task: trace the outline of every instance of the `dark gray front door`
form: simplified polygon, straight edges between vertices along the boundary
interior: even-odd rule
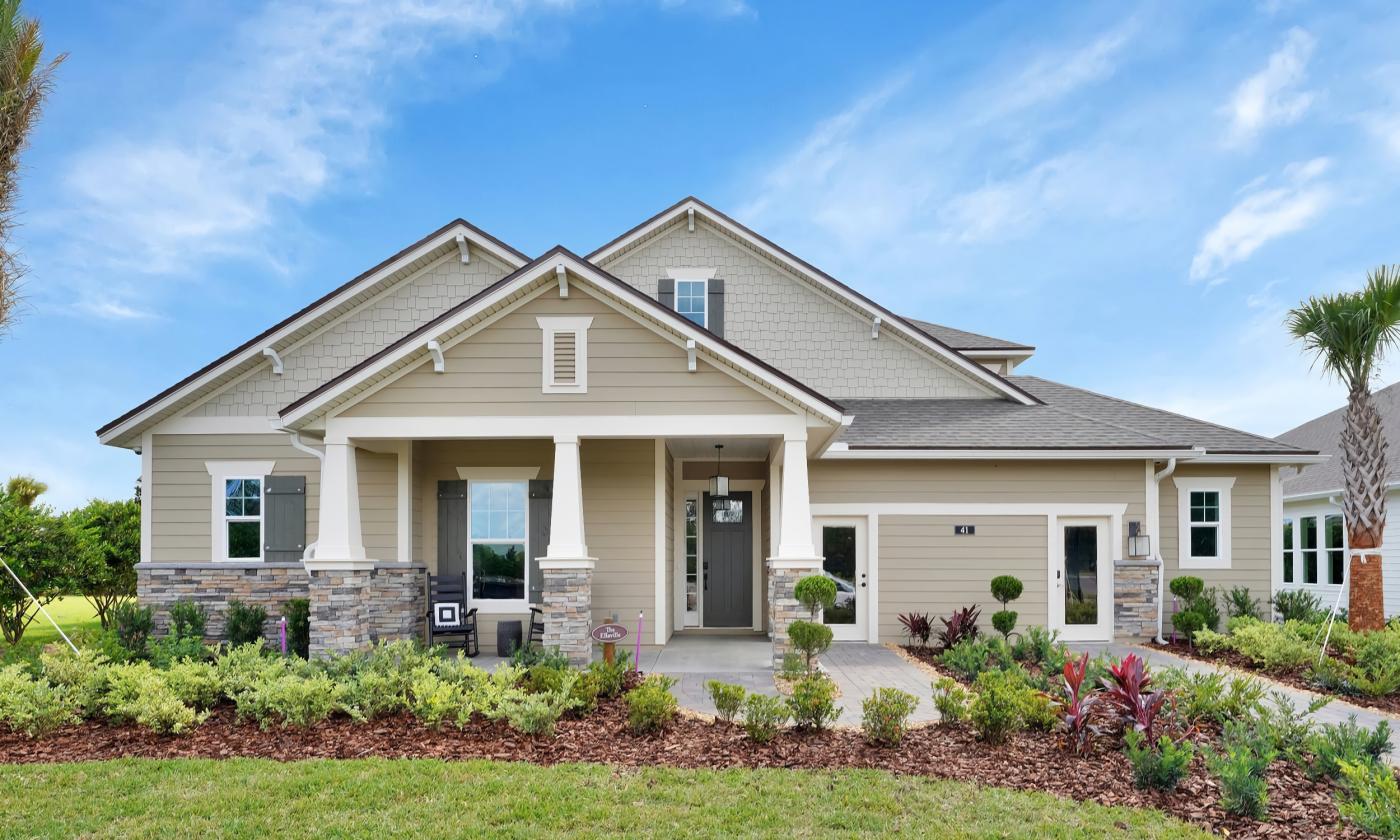
[[[703,495],[704,607],[703,625],[707,627],[752,627],[752,584],[753,566],[752,539],[753,517],[752,492],[732,492],[727,501],[715,500],[707,493]]]

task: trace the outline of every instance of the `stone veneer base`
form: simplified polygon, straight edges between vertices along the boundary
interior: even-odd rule
[[[542,604],[544,628],[542,643],[545,650],[557,649],[567,657],[572,665],[583,667],[592,659],[591,620],[591,587],[593,568],[591,563],[552,568],[545,562],[540,567],[542,578]]]
[[[775,669],[781,668],[784,656],[793,650],[787,631],[788,625],[797,620],[810,620],[810,613],[795,597],[795,585],[803,577],[821,572],[821,560],[815,560],[808,564],[796,565],[790,560],[782,560],[775,563],[776,558],[770,558],[768,587],[770,634],[772,645],[772,662]]]
[[[1153,560],[1128,560],[1114,563],[1114,637],[1139,641],[1153,638],[1157,632],[1157,609],[1159,590],[1159,565]]]

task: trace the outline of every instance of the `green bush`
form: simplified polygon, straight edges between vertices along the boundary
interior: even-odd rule
[[[991,595],[1006,608],[1010,602],[1020,598],[1024,589],[1022,581],[1014,576],[1002,575],[993,578],[990,583]]]
[[[821,730],[838,717],[841,709],[836,703],[836,686],[828,677],[818,674],[812,674],[794,683],[792,695],[787,698],[787,705],[794,724],[799,728]]]
[[[960,724],[968,719],[970,694],[965,687],[948,677],[939,677],[932,684],[934,705],[940,716],[941,722],[949,724]]]
[[[1005,671],[988,671],[979,675],[974,685],[974,696],[970,710],[970,719],[974,730],[980,739],[993,744],[1003,743],[1009,735],[1025,727],[1024,711],[1026,704],[1027,687],[1016,675]]]
[[[169,634],[179,637],[192,637],[200,639],[204,638],[207,619],[206,610],[199,604],[191,600],[181,600],[171,605],[169,612],[170,616],[170,623]]]
[[[304,658],[309,658],[310,612],[310,603],[308,598],[293,598],[288,601],[284,608],[284,615],[287,621],[287,641],[288,651]]]
[[[1383,765],[1345,762],[1340,765],[1343,791],[1338,803],[1338,809],[1342,816],[1368,833],[1381,837],[1400,837],[1400,786],[1392,769]]]
[[[173,663],[163,673],[164,680],[171,691],[181,702],[198,710],[207,710],[216,705],[223,697],[223,688],[216,666],[209,662],[185,659]]]
[[[830,627],[822,623],[798,620],[790,623],[787,630],[790,641],[797,650],[801,652],[805,660],[806,670],[810,672],[814,658],[829,649],[833,639],[833,633]]]
[[[147,643],[153,628],[153,616],[151,607],[143,607],[131,601],[125,601],[116,605],[112,610],[112,621],[119,644],[126,652],[128,658],[141,658],[145,656]]]
[[[1241,719],[1248,719],[1260,734],[1267,739],[1274,751],[1286,760],[1298,766],[1305,766],[1308,745],[1312,740],[1316,724],[1309,718],[1331,702],[1329,697],[1314,698],[1306,707],[1298,708],[1285,693],[1276,691],[1271,694],[1269,704],[1261,703],[1253,714]]]
[[[1359,692],[1372,696],[1382,696],[1400,691],[1400,633],[1392,630],[1383,630],[1374,632],[1359,633],[1351,646],[1354,663],[1351,680]]]
[[[1012,648],[1012,655],[1015,660],[1039,666],[1044,670],[1057,674],[1061,672],[1063,665],[1069,658],[1068,648],[1059,641],[1058,631],[1051,631],[1041,626],[1033,625],[1028,627]]]
[[[1224,753],[1215,753],[1208,755],[1207,766],[1219,781],[1222,807],[1229,813],[1251,817],[1256,820],[1263,820],[1267,817],[1268,800],[1266,770],[1274,757],[1273,751],[1257,752],[1249,743],[1227,743]]]
[[[325,720],[341,706],[342,687],[325,673],[301,674],[287,672],[255,684],[252,689],[239,697],[237,703],[239,716],[255,719],[261,728],[268,729],[275,723],[283,727],[303,728]]]
[[[1337,781],[1341,776],[1343,763],[1359,764],[1363,763],[1377,764],[1390,748],[1390,725],[1383,719],[1374,730],[1357,725],[1355,715],[1351,715],[1347,722],[1317,726],[1307,746],[1314,758],[1307,770],[1311,778],[1330,778]]]
[[[911,694],[898,689],[882,687],[876,689],[862,704],[862,727],[865,737],[870,743],[883,746],[898,746],[907,731],[907,720],[917,707],[917,698]]]
[[[375,671],[365,671],[360,673],[336,679],[342,689],[340,699],[340,710],[355,720],[363,722],[401,711],[409,710],[409,693],[412,688],[412,675],[404,685],[398,677]]]
[[[264,639],[263,628],[267,618],[266,609],[259,605],[249,605],[237,599],[231,599],[228,603],[225,635],[230,647],[235,647],[260,642]]]
[[[1205,620],[1201,613],[1194,609],[1189,608],[1177,612],[1172,615],[1173,628],[1186,639],[1188,643],[1194,645],[1196,635],[1205,628]]]
[[[41,672],[47,680],[56,685],[64,687],[79,714],[86,717],[98,714],[101,710],[101,704],[108,687],[108,658],[100,652],[89,648],[81,648],[76,654],[66,647],[52,653],[44,653],[40,655]]]
[[[598,696],[608,698],[615,698],[621,694],[625,685],[627,675],[630,670],[630,654],[625,651],[618,651],[614,663],[609,664],[602,660],[592,661],[586,670],[596,676],[598,688]]]
[[[1057,728],[1061,720],[1058,708],[1053,698],[1044,692],[1027,687],[1022,696],[1022,719],[1026,728],[1043,732],[1050,732]]]
[[[1273,672],[1284,672],[1301,668],[1316,660],[1321,652],[1320,646],[1312,642],[1310,638],[1300,638],[1289,626],[1258,622],[1239,627],[1229,637],[1229,646],[1263,670]]]
[[[1012,667],[1014,663],[1011,649],[1003,639],[982,637],[982,638],[964,640],[940,655],[939,662],[969,682],[975,681],[978,675],[987,670],[1000,670]]]
[[[1232,649],[1232,644],[1228,635],[1205,629],[1200,629],[1195,633],[1193,643],[1196,649],[1204,653],[1211,654],[1224,650]]]
[[[552,690],[529,693],[514,693],[507,696],[501,704],[501,709],[510,726],[520,732],[531,735],[553,736],[557,722],[565,712],[578,707],[582,701],[573,697],[574,688],[579,679],[579,673],[570,671],[565,673],[559,685]]]
[[[1243,618],[1259,619],[1261,615],[1261,605],[1259,599],[1251,597],[1250,590],[1245,586],[1234,586],[1226,593],[1225,600],[1227,614],[1230,619]]]
[[[1194,755],[1194,746],[1188,741],[1174,742],[1166,735],[1162,735],[1155,746],[1146,743],[1146,736],[1134,729],[1129,729],[1124,733],[1126,754],[1133,771],[1134,785],[1140,789],[1152,789],[1164,791],[1174,790],[1188,773],[1190,763]]]
[[[820,611],[830,609],[834,606],[837,595],[837,588],[835,582],[824,575],[810,575],[800,579],[795,586],[794,595],[798,602],[808,609],[811,616],[815,618]]]
[[[1009,637],[1016,625],[1018,618],[1018,614],[1016,611],[1002,610],[993,614],[992,619],[993,627],[1005,637]]]
[[[1169,585],[1170,591],[1185,604],[1189,604],[1201,596],[1204,590],[1204,581],[1199,577],[1184,575],[1172,579]]]
[[[177,662],[184,660],[204,661],[209,657],[209,651],[200,636],[180,636],[173,633],[148,643],[149,659],[154,666],[161,669],[167,668]]]
[[[34,679],[23,664],[13,664],[0,669],[0,722],[17,732],[33,737],[40,737],[79,719],[79,710],[66,687],[53,684],[44,679]]]
[[[1293,620],[1302,621],[1310,621],[1316,618],[1323,612],[1320,599],[1310,592],[1303,590],[1283,590],[1275,594],[1273,601],[1274,610],[1278,615],[1279,620],[1285,622]]]
[[[461,684],[444,678],[431,670],[425,668],[413,673],[408,696],[408,709],[420,722],[432,729],[439,729],[446,722],[464,723],[470,719],[473,709]]]
[[[628,708],[628,727],[635,734],[655,733],[664,730],[674,719],[678,706],[676,699],[670,692],[675,683],[674,679],[658,674],[651,674],[641,684],[627,693],[625,697]]]
[[[767,743],[774,739],[789,717],[788,706],[782,699],[758,693],[750,693],[745,700],[743,714],[743,727],[748,738],[758,743]]]
[[[786,679],[793,680],[798,679],[807,673],[806,662],[802,654],[790,651],[783,654],[782,660],[779,670],[779,675]]]
[[[242,694],[252,690],[255,686],[277,674],[285,672],[287,667],[285,660],[265,656],[261,642],[224,650],[215,663],[216,669],[228,697],[236,702]]]
[[[201,722],[206,716],[183,702],[166,681],[162,673],[143,662],[110,666],[108,678],[109,686],[103,702],[103,710],[111,718],[118,721],[130,721],[161,734],[182,734]]]
[[[719,719],[731,723],[735,720],[744,701],[746,692],[742,686],[711,679],[707,681],[706,688],[713,703],[716,708]]]

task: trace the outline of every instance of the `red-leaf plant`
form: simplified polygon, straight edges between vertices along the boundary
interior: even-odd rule
[[[905,629],[911,645],[917,642],[920,648],[927,647],[933,629],[931,621],[927,613],[906,613],[898,615],[898,619]]]
[[[1092,685],[1084,686],[1090,658],[1089,653],[1085,653],[1076,661],[1066,661],[1063,666],[1064,684],[1061,688],[1061,696],[1056,701],[1060,709],[1061,723],[1071,749],[1081,757],[1088,754],[1093,738],[1101,734],[1101,729],[1092,722],[1091,716],[1099,700],[1099,694]]]
[[[1110,677],[1101,680],[1106,699],[1117,711],[1125,729],[1130,726],[1143,734],[1149,744],[1157,743],[1156,720],[1168,697],[1166,692],[1149,690],[1151,679],[1143,660],[1131,652],[1122,661],[1109,665]]]
[[[944,624],[944,629],[938,633],[941,648],[945,650],[956,646],[959,642],[970,639],[975,639],[979,634],[977,622],[980,617],[980,607],[973,606],[954,610],[949,617],[938,619]]]

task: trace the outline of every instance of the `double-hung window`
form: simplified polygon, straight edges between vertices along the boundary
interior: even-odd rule
[[[1201,478],[1179,477],[1174,480],[1178,488],[1179,528],[1179,564],[1181,568],[1217,569],[1230,567],[1231,534],[1231,491],[1235,478]]]
[[[703,327],[708,327],[707,308],[707,280],[686,280],[682,279],[675,282],[675,307],[678,314]]]
[[[224,478],[224,528],[227,550],[227,560],[256,560],[262,558],[262,479],[257,477]]]
[[[1329,514],[1324,517],[1324,541],[1327,557],[1327,583],[1333,585],[1341,585],[1344,579],[1345,563],[1345,554],[1343,518],[1340,514]]]
[[[1294,521],[1290,518],[1284,518],[1283,523],[1282,545],[1283,549],[1282,566],[1282,582],[1291,584],[1295,582],[1295,538]]]
[[[512,601],[524,604],[528,590],[528,529],[527,514],[528,482],[511,480],[472,480],[469,486],[469,531],[472,598],[496,601]]]

